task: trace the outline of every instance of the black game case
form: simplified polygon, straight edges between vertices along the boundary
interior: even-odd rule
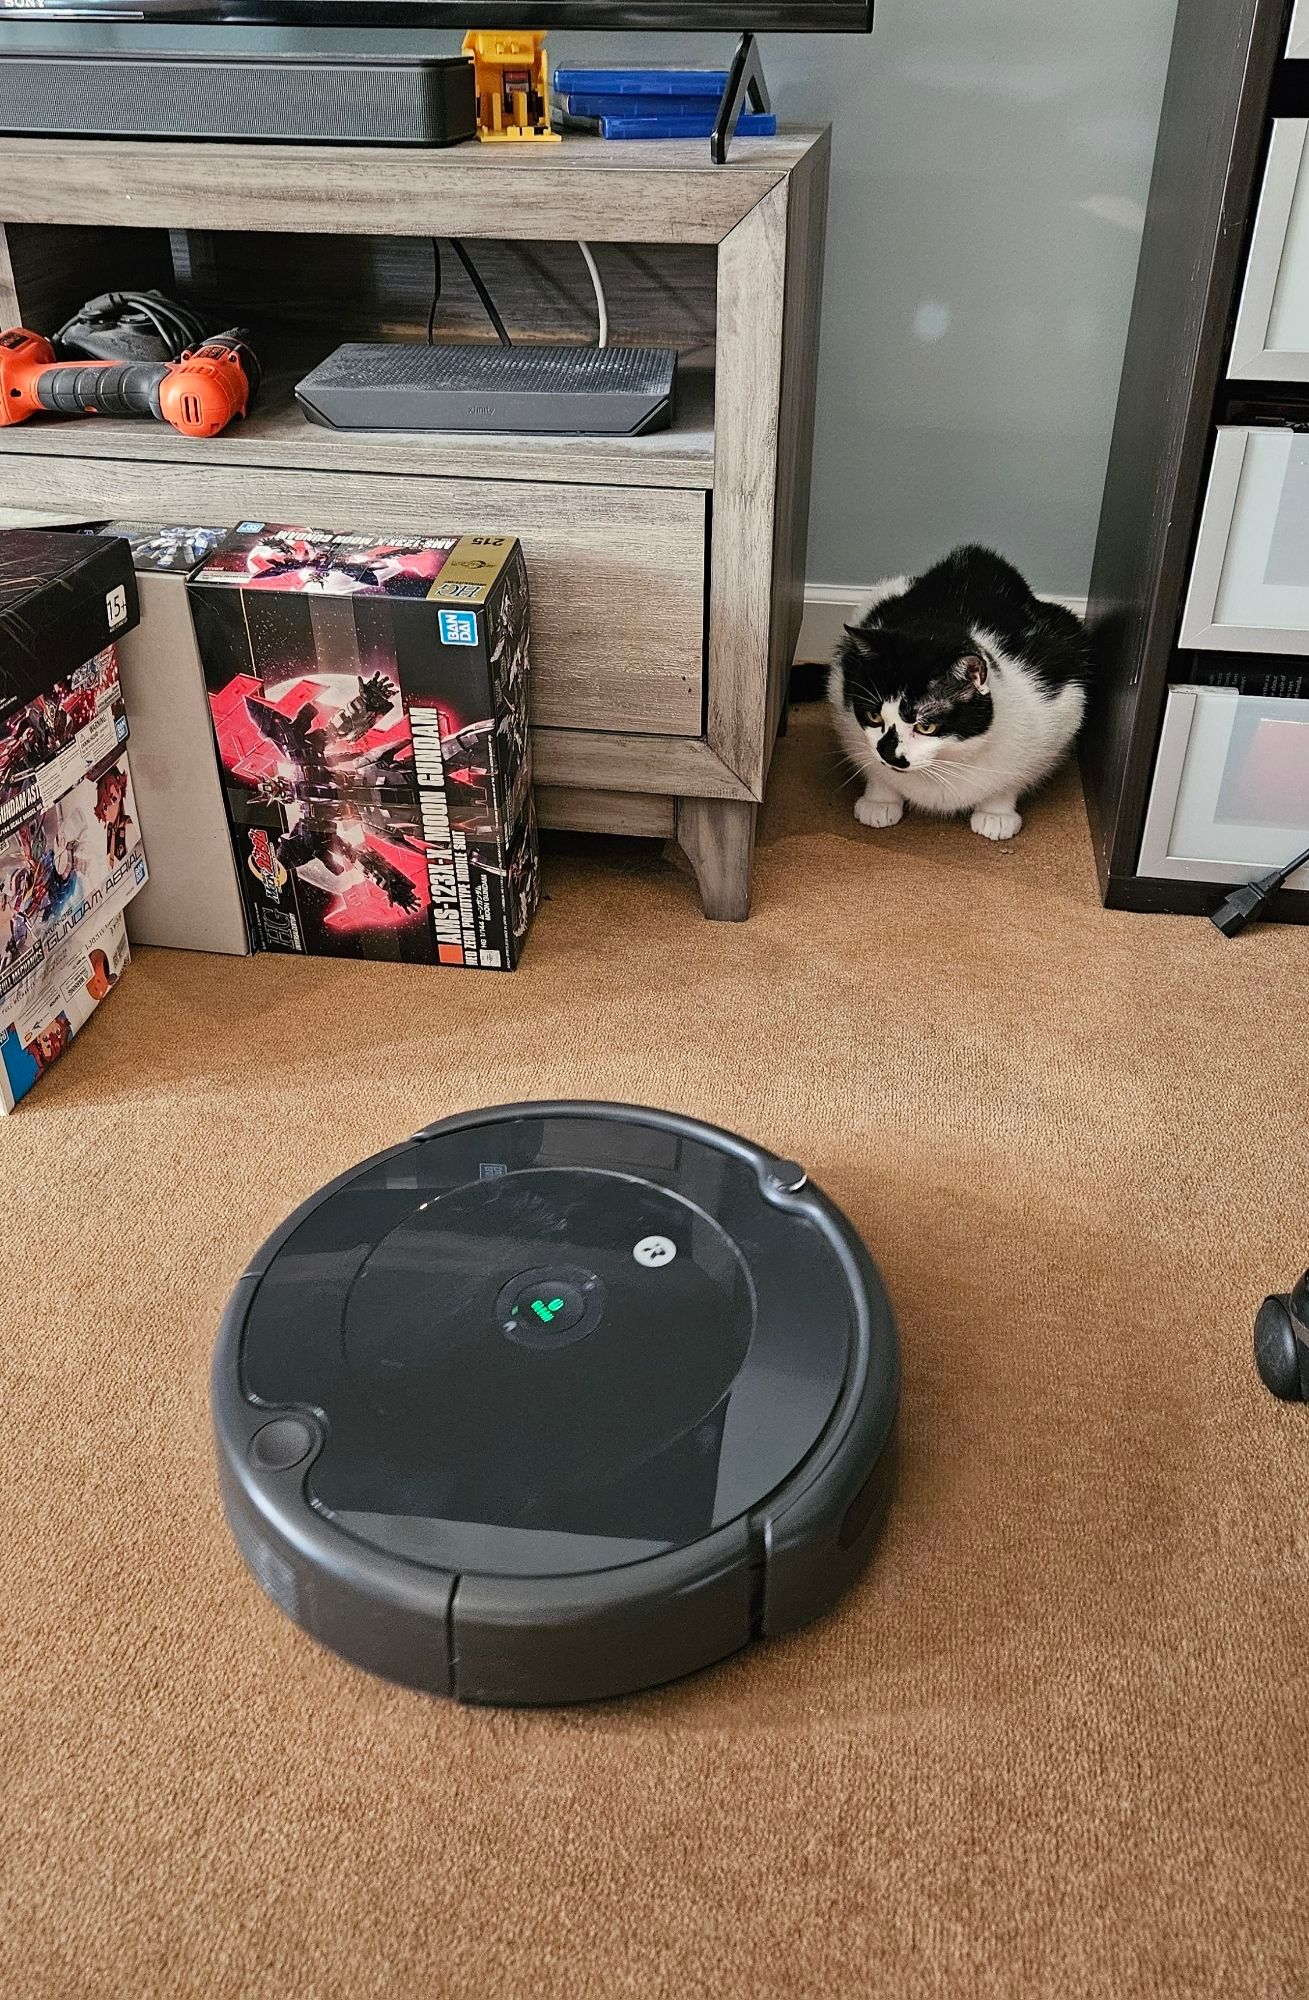
[[[528,740],[529,599],[525,563],[514,537],[448,535],[385,537],[246,522],[231,532],[188,585],[225,789],[238,872],[257,945],[272,951],[503,969],[515,967],[538,896],[538,856]]]

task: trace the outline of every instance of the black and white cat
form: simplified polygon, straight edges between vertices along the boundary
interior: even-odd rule
[[[854,806],[856,819],[870,827],[890,827],[901,819],[906,802],[938,814],[971,813],[971,828],[991,840],[1011,839],[1021,828],[1018,800],[1059,765],[1077,734],[1085,709],[1091,666],[1086,628],[1070,610],[1038,601],[1016,569],[990,550],[970,545],[958,549],[914,580],[898,577],[879,586],[841,643],[829,675],[828,693],[843,746],[865,776],[865,790]]]

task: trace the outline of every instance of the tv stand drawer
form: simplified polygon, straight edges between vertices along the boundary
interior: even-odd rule
[[[4,462],[1,469],[21,477],[23,507],[82,517],[233,524],[250,518],[343,531],[501,533],[519,536],[527,559],[532,595],[532,720],[542,727],[699,737],[702,731],[708,510],[706,494],[697,490],[337,473],[244,466],[27,454]],[[7,495],[19,480],[0,479]]]

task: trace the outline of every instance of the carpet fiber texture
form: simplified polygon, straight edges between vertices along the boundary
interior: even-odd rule
[[[1268,928],[1229,944],[1203,921],[1108,914],[1098,906],[1081,797],[1066,773],[1009,847],[919,819],[878,835],[855,825],[822,717],[808,713],[779,749],[748,925],[704,925],[689,881],[651,846],[574,845],[548,862],[548,900],[515,976],[148,952],[0,1139],[3,1156],[2,1632],[0,1992],[19,2000],[568,1996],[1287,1995],[1309,1989],[1309,1411],[1276,1405],[1253,1375],[1249,1324],[1259,1297],[1309,1258],[1305,932]],[[831,1617],[685,1683],[618,1704],[554,1713],[466,1710],[377,1682],[315,1647],[256,1591],[227,1537],[214,1492],[205,1377],[219,1309],[251,1250],[286,1212],[332,1174],[438,1115],[487,1102],[569,1094],[660,1102],[741,1130],[802,1161],[868,1237],[898,1307],[904,1351],[902,1487],[872,1569]]]

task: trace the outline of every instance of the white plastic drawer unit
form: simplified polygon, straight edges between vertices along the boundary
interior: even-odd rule
[[[1274,381],[1309,380],[1309,118],[1283,118],[1274,121],[1228,363],[1229,378]],[[1304,31],[1309,55],[1309,4],[1305,5]]]
[[[1246,695],[1234,689],[1180,685],[1170,687],[1138,865],[1141,876],[1222,883],[1243,881],[1261,870],[1278,866],[1309,846],[1309,701]],[[1289,889],[1309,889],[1308,863],[1287,880]]]
[[[1227,426],[1218,429],[1180,632],[1182,647],[1309,655],[1309,434],[1278,427]]]
[[[1293,9],[1285,53],[1287,57],[1309,59],[1309,0],[1297,0]]]

